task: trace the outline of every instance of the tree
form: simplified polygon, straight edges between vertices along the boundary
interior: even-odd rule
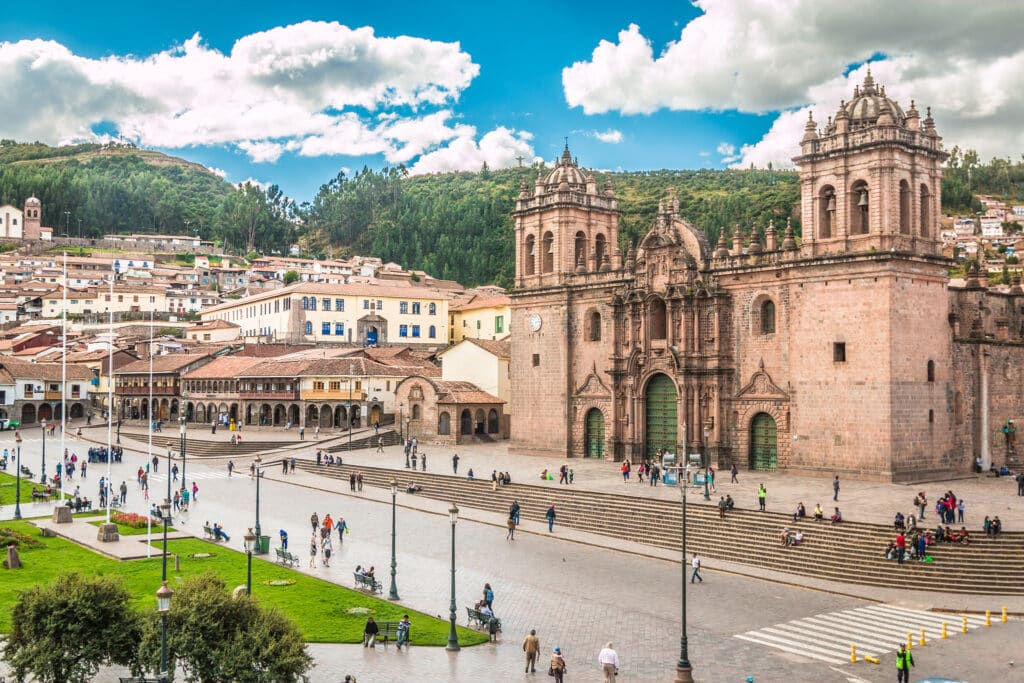
[[[187,578],[175,592],[168,618],[168,650],[172,655],[168,665],[172,673],[176,662],[181,665],[185,680],[212,683],[224,682],[255,683],[259,681],[304,681],[312,662],[301,635],[293,624],[278,611],[261,607],[255,598],[244,595],[232,597],[223,581],[213,573]],[[159,666],[161,627],[160,616],[154,613],[146,619],[139,648],[145,669],[155,672]]]
[[[288,270],[283,277],[283,281],[285,285],[289,285],[298,281],[300,276],[298,272],[294,270]]]
[[[29,674],[45,683],[83,683],[94,678],[100,666],[114,664],[135,667],[140,629],[137,614],[129,605],[130,595],[118,578],[100,576],[88,577],[75,573],[62,574],[50,585],[37,586],[21,594],[12,612],[12,625],[4,650],[4,657],[15,679],[22,680]]]

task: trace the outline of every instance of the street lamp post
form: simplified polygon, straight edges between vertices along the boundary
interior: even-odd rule
[[[257,538],[253,533],[253,531],[250,527],[243,540],[247,555],[247,568],[246,591],[246,595],[251,595],[252,575],[252,555],[255,548]]]
[[[705,422],[703,430],[704,460],[704,501],[710,501],[709,484],[708,479],[710,452],[709,443],[708,443],[711,431],[711,422],[710,419]]]
[[[158,605],[158,611],[161,616],[162,629],[161,636],[161,646],[160,669],[159,680],[163,683],[168,682],[167,649],[167,618],[173,593],[173,589],[170,589],[165,578],[162,582],[161,586],[156,593]]]
[[[181,470],[182,478],[182,488],[186,488],[185,468],[186,466],[186,443],[187,439],[186,434],[186,418],[183,414],[180,418],[180,453],[182,461],[182,466]]]
[[[451,529],[451,590],[450,613],[450,629],[446,650],[451,651],[456,651],[460,650],[456,629],[456,609],[455,586],[455,529],[458,518],[459,511],[454,502],[449,510]]]
[[[116,424],[116,442],[119,446],[121,444],[120,437],[121,420],[119,415],[119,417]]]
[[[46,476],[46,462],[45,458],[46,454],[46,423],[41,424],[42,432],[42,453],[41,476],[40,483],[45,485],[47,483]]]
[[[397,589],[396,580],[396,499],[398,488],[398,484],[393,478],[390,482],[390,488],[392,495],[392,527],[391,534],[392,538],[391,549],[391,581],[389,593],[389,600],[396,601],[400,599]]]
[[[256,507],[255,532],[257,543],[255,552],[259,555],[261,551],[260,542],[261,537],[260,514],[260,480],[262,476],[262,471],[261,469],[262,461],[258,454],[254,462],[255,466],[256,482]]]
[[[20,447],[21,439],[19,434],[17,439],[16,456],[16,502],[14,514],[14,519],[19,521],[22,517],[20,507],[20,480],[21,476],[20,457]]]
[[[680,642],[680,652],[676,667],[676,674],[675,683],[693,683],[692,668],[688,655],[687,621],[686,610],[686,576],[687,572],[686,533],[687,520],[686,497],[689,474],[688,460],[684,457],[680,462],[679,472],[681,476],[677,477],[681,492],[682,500],[682,524],[681,575],[682,597],[681,605],[682,627]]]

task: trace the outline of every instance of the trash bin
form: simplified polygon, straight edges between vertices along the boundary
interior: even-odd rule
[[[258,548],[260,554],[268,554],[270,545],[270,537],[266,535],[261,535],[259,538],[259,544]]]

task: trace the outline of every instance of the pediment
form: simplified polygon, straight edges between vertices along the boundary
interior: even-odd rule
[[[607,397],[611,395],[611,391],[600,378],[597,373],[595,366],[587,376],[583,383],[575,390],[574,396],[581,397]]]
[[[762,359],[758,370],[752,376],[750,380],[737,394],[737,398],[754,399],[789,399],[788,394],[774,382],[769,374],[765,371]]]

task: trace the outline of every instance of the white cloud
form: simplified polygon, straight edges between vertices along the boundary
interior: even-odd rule
[[[457,127],[458,136],[446,146],[421,156],[411,169],[410,173],[419,174],[452,171],[478,171],[485,162],[491,168],[502,168],[516,166],[520,156],[531,163],[538,160],[530,143],[532,136],[529,132],[512,130],[504,127],[499,127],[484,134],[477,144],[475,127],[466,125]]]
[[[210,172],[219,177],[223,179],[227,177],[227,172],[223,169],[219,169],[221,168],[207,166],[206,169]]]
[[[599,131],[594,131],[592,136],[601,142],[611,144],[617,144],[623,141],[623,135],[621,131],[614,129],[609,129],[603,132]]]
[[[625,114],[651,113],[662,108],[681,111],[726,110],[775,114],[779,116],[760,143],[743,146],[737,165],[787,164],[796,151],[803,126],[790,138],[801,109],[812,106],[821,124],[863,78],[862,68],[843,76],[850,64],[860,64],[874,57],[873,69],[876,79],[888,85],[888,92],[906,105],[913,96],[921,107],[931,104],[939,131],[952,144],[977,148],[985,156],[1024,148],[1024,99],[1017,94],[1024,90],[1024,45],[1015,34],[1021,12],[1017,2],[965,3],[955,0],[866,0],[856,5],[808,0],[696,0],[695,5],[703,12],[658,54],[636,24],[620,32],[616,42],[600,41],[588,61],[578,62],[562,70],[563,90],[569,106],[580,106],[587,115],[615,111]]]
[[[250,177],[236,184],[236,186],[240,188],[246,185],[252,185],[261,189],[264,191],[268,190],[271,186],[271,183],[263,181]]]
[[[447,125],[451,111],[429,112],[456,102],[480,70],[459,44],[406,36],[378,37],[370,27],[353,29],[334,22],[304,22],[243,36],[227,54],[207,46],[198,34],[174,48],[142,58],[129,55],[94,59],[77,56],[58,42],[38,40],[0,43],[0,92],[33,92],[29,107],[23,98],[0,98],[0,131],[6,137],[51,142],[101,138],[92,129],[115,127],[123,137],[143,145],[170,148],[224,144],[236,146],[257,162],[274,162],[287,150],[306,155],[383,153],[391,160],[406,161],[460,133]]]

